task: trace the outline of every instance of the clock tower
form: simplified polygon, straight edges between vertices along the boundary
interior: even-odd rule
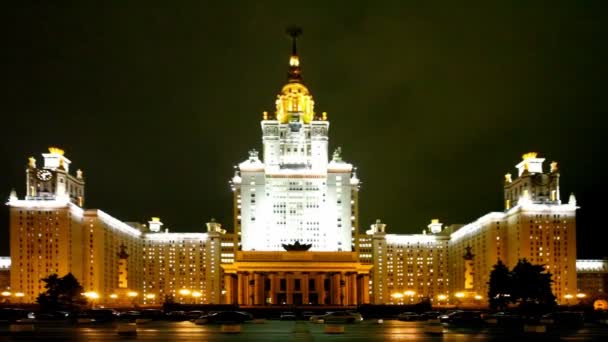
[[[63,199],[71,202],[81,207],[84,205],[84,180],[82,170],[77,170],[75,176],[69,173],[71,161],[64,156],[64,151],[55,147],[49,147],[49,153],[43,153],[44,163],[43,167],[38,167],[34,157],[30,157],[26,173],[26,200],[58,200]]]

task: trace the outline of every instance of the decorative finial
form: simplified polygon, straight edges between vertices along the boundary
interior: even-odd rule
[[[508,183],[512,183],[512,175],[510,173],[506,173],[508,174],[505,174],[505,182]]]
[[[300,82],[302,78],[301,75],[301,71],[299,65],[299,57],[297,53],[297,37],[301,35],[303,31],[300,27],[295,26],[291,26],[286,29],[286,33],[291,37],[292,41],[292,53],[290,57],[289,64],[290,67],[288,73],[288,82]]]
[[[36,168],[36,159],[33,157],[29,157],[28,160],[28,164],[29,168]]]
[[[296,56],[297,54],[297,44],[296,46],[298,36],[302,35],[303,31],[302,28],[301,28],[297,26],[293,25],[288,27],[287,26],[286,32],[292,39],[292,55]]]
[[[323,112],[322,115],[322,121],[327,121],[327,112]]]
[[[82,179],[83,177],[83,171],[80,169],[79,168],[76,172],[76,175],[78,179]]]
[[[249,155],[250,161],[255,161],[259,159],[259,154],[257,150],[256,149],[252,149],[249,151]]]
[[[552,161],[554,162],[551,162],[550,167],[551,165],[551,173],[554,173],[558,171],[558,163],[556,161]]]
[[[341,147],[337,147],[334,152],[333,155],[332,160],[335,161],[342,161],[341,154]]]
[[[569,197],[569,199],[568,204],[571,205],[575,206],[577,205],[577,201],[575,196],[574,193],[571,193]]]
[[[268,120],[268,113],[267,111],[263,111],[263,120]]]
[[[18,199],[17,194],[15,189],[12,189],[10,193],[9,200],[9,202],[14,201],[16,201]]]

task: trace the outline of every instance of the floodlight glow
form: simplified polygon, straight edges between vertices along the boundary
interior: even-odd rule
[[[84,293],[84,296],[90,299],[98,299],[100,297],[98,293],[93,291],[89,292]]]

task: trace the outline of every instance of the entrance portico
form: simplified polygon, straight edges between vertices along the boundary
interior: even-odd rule
[[[274,305],[278,304],[295,305],[311,304],[316,305],[337,305],[350,306],[360,304],[369,303],[369,285],[371,265],[359,263],[356,253],[352,252],[320,252],[298,251],[274,252],[238,251],[234,263],[222,265],[224,273],[224,294],[223,303],[228,304],[251,305]]]

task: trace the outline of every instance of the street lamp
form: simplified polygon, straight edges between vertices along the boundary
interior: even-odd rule
[[[565,295],[564,296],[564,297],[567,301],[567,306],[570,306],[570,301],[574,296],[571,294],[567,294]]]
[[[184,289],[180,289],[178,292],[180,295],[180,303],[183,304],[184,304],[184,297],[189,296],[191,293],[192,292],[188,289],[182,288]]]
[[[91,308],[94,308],[95,304],[95,300],[99,298],[100,297],[98,293],[93,291],[89,291],[91,292],[85,292],[83,295],[91,301]]]
[[[114,299],[118,298],[118,295],[117,294],[111,294],[108,296],[112,299]]]
[[[192,294],[191,294],[194,299],[195,304],[196,303],[199,297],[200,298],[202,295],[202,293],[197,291],[193,291]]]
[[[14,294],[15,296],[15,297],[19,298],[19,303],[21,303],[23,298],[26,295],[22,292],[18,292]]]
[[[586,294],[584,293],[578,293],[576,296],[577,298],[582,299],[586,297]]]
[[[409,297],[410,301],[410,303],[413,302],[413,298],[416,293],[415,291],[411,290],[407,290],[403,292],[404,295]]]
[[[454,295],[458,298],[463,298],[465,297],[465,293],[463,292],[458,292]]]

